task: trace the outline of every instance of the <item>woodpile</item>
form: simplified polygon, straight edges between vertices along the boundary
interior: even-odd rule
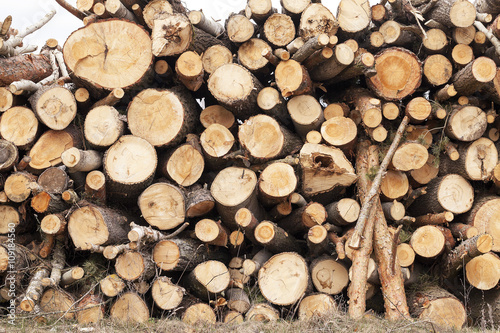
[[[22,316],[44,321],[63,316],[83,324],[99,322],[106,316],[122,321],[145,322],[151,317],[179,316],[185,323],[263,321],[296,316],[300,321],[342,310],[341,298],[348,299],[348,316],[362,319],[370,309],[392,320],[417,318],[445,328],[459,329],[469,322],[499,326],[500,246],[500,122],[495,109],[500,102],[500,6],[489,0],[383,1],[370,7],[366,1],[341,1],[336,12],[320,1],[281,0],[281,8],[273,8],[271,0],[248,0],[247,7],[218,23],[197,10],[189,11],[177,0],[78,0],[76,8],[57,0],[63,7],[84,22],[61,46],[51,38],[37,55],[33,46],[23,44],[23,39],[51,19],[53,12],[21,32],[13,28],[9,16],[0,27],[0,300]]]

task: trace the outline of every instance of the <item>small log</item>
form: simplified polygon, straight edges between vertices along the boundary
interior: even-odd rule
[[[429,154],[427,148],[421,144],[417,142],[413,142],[407,141],[398,147],[394,154],[391,162],[395,169],[401,171],[410,171],[415,169],[419,169],[425,165],[428,159]]]
[[[196,91],[200,88],[203,83],[204,72],[203,67],[202,59],[199,55],[192,51],[186,51],[180,55],[175,64],[175,70],[177,74],[177,78],[183,83],[185,87],[191,91]]]
[[[63,234],[66,230],[67,222],[63,214],[50,214],[43,217],[41,221],[40,226],[41,230],[46,234],[53,235],[58,235]]]
[[[193,25],[202,30],[214,36],[214,37],[218,37],[225,33],[224,27],[220,24],[205,16],[202,11],[198,11],[190,11],[188,15],[190,21]]]
[[[53,288],[49,288],[43,293],[39,304],[41,313],[49,313],[46,317],[47,319],[52,318],[58,318],[62,316],[65,319],[74,319],[75,315],[74,311],[70,311],[75,304],[75,300],[73,295],[61,289]],[[53,313],[51,316],[50,313]]]
[[[249,169],[233,167],[229,167],[221,171],[214,180],[211,187],[211,193],[216,202],[216,206],[218,211],[221,216],[222,222],[231,229],[237,228],[234,218],[237,211],[241,208],[248,208],[258,220],[262,220],[265,214],[257,199],[257,178],[254,172]],[[238,194],[233,191],[235,188],[239,189]]]
[[[329,36],[326,34],[320,34],[310,39],[299,49],[293,55],[291,59],[300,62],[304,62],[308,58],[316,51],[321,49],[327,46],[329,42]]]
[[[323,138],[326,142],[347,152],[348,151],[352,150],[358,134],[357,128],[355,122],[349,118],[343,117],[333,117],[324,122],[321,126],[321,133]]]
[[[298,310],[298,316],[299,320],[305,321],[310,320],[315,320],[319,317],[324,317],[330,314],[338,311],[337,305],[335,301],[331,296],[324,294],[313,294],[305,297],[300,303]]]
[[[432,29],[428,30],[422,40],[422,44],[427,52],[429,54],[444,53],[445,50],[448,44],[447,34],[442,29],[436,28]]]
[[[345,69],[354,62],[355,57],[353,51],[347,44],[342,43],[335,46],[333,56],[324,62],[320,64],[311,70],[310,74],[312,79],[316,81],[326,81],[334,78]]]
[[[37,304],[39,303],[41,297],[44,290],[42,283],[43,279],[49,276],[49,269],[45,267],[39,267],[36,271],[31,278],[30,282],[26,290],[25,295],[21,301],[20,308],[24,311],[28,312],[32,312]]]
[[[275,80],[277,86],[281,92],[282,96],[286,98],[288,97],[306,94],[311,94],[313,91],[313,86],[311,78],[305,67],[295,60],[290,59],[290,60],[281,61],[275,69]]]
[[[341,293],[346,288],[349,283],[349,277],[348,270],[342,262],[336,260],[332,257],[328,256],[321,256],[313,261],[310,266],[311,276],[312,282],[315,288],[320,292],[331,295],[336,295]]]
[[[272,45],[277,48],[284,47],[294,40],[295,36],[295,27],[291,17],[285,14],[274,13],[266,19],[263,25],[263,30],[262,37],[266,39]]]
[[[0,86],[5,87],[9,86],[12,83],[23,79],[34,82],[38,82],[49,76],[52,72],[52,67],[48,57],[46,54],[22,54],[14,56],[0,59]],[[2,48],[1,44],[0,48]]]
[[[371,15],[370,4],[362,1],[350,1],[342,0],[339,4],[338,12],[337,17],[340,28],[344,31],[350,33],[354,33],[362,31],[367,28],[371,20]]]
[[[208,250],[207,246],[197,240],[191,239],[179,239],[176,238],[172,239],[159,241],[155,246],[153,250],[153,260],[159,268],[165,271],[182,271],[186,270],[189,271],[194,269],[199,264],[208,259]]]
[[[466,322],[466,314],[464,306],[455,296],[437,286],[427,285],[429,286],[421,286],[410,293],[408,298],[410,302],[408,302],[412,315],[422,320],[428,320],[440,327],[444,329],[451,329],[460,330]]]
[[[202,125],[206,128],[213,124],[219,124],[229,129],[234,128],[236,123],[234,115],[229,111],[223,107],[219,105],[213,105],[205,108],[200,114],[200,121]]]
[[[259,271],[258,282],[260,291],[265,298],[273,304],[280,305],[289,305],[294,303],[303,297],[308,288],[310,281],[308,269],[307,265],[304,259],[296,253],[290,252],[283,252],[272,257],[267,261]],[[275,282],[280,280],[280,284]],[[283,292],[284,287],[287,291]]]
[[[327,212],[325,208],[322,204],[315,202],[309,202],[308,204],[302,207],[295,209],[291,214],[284,218],[279,221],[279,226],[286,230],[288,232],[293,235],[303,234],[307,232],[309,228],[314,226],[323,224],[326,220],[327,216]]]
[[[209,219],[202,219],[196,223],[195,228],[195,234],[198,239],[207,244],[227,247],[228,244],[229,234],[228,230],[222,226],[220,221],[216,221]]]
[[[208,260],[197,265],[184,279],[184,284],[194,295],[203,299],[213,299],[215,295],[227,289],[230,281],[230,275],[227,267],[221,262],[213,260]]]
[[[85,272],[83,268],[77,266],[71,268],[64,273],[62,274],[61,281],[61,286],[64,287],[71,285],[77,281],[83,278]]]
[[[254,114],[254,111],[257,107],[257,97],[259,92],[263,87],[261,83],[246,69],[239,65],[235,64],[227,64],[219,67],[212,73],[207,83],[209,90],[222,106],[231,111],[237,117],[244,120]],[[238,87],[238,89],[232,89],[228,90],[228,87]]]
[[[214,311],[208,304],[202,303],[197,303],[191,305],[187,307],[181,318],[182,322],[189,325],[204,324],[216,324],[216,316]]]
[[[122,292],[126,286],[124,281],[119,277],[115,274],[112,274],[107,276],[100,281],[100,288],[102,292],[105,296],[111,297],[115,297],[116,296]]]
[[[352,104],[355,108],[361,114],[362,120],[364,125],[370,128],[375,128],[380,125],[382,120],[381,101],[375,98],[371,92],[366,89],[360,88],[352,88],[345,92],[344,99],[348,104]]]
[[[474,60],[473,48],[466,44],[458,44],[456,45],[455,45],[452,51],[452,59],[455,64],[460,68],[464,67],[468,64]]]
[[[440,1],[435,4],[426,15],[426,19],[438,22],[444,26],[449,28],[458,27],[467,27],[473,24],[476,18],[476,9],[473,4],[467,1],[447,0],[445,1]]]
[[[106,186],[105,188],[106,182],[105,175],[101,171],[95,170],[88,173],[86,177],[85,188],[85,193],[89,198],[90,200],[94,200],[99,203],[104,204],[106,201]]]
[[[329,248],[329,243],[330,245],[327,229],[321,225],[317,225],[310,228],[306,236],[307,238],[307,245],[309,249],[309,252],[312,257],[316,257],[324,253],[328,252]]]
[[[280,317],[278,310],[266,303],[262,303],[258,304],[254,304],[249,310],[246,314],[245,319],[248,321],[266,322],[273,321],[277,321]]]
[[[284,201],[295,191],[298,182],[293,167],[285,163],[278,162],[268,165],[262,172],[259,178],[259,194],[260,202],[265,206],[272,206]]]
[[[412,265],[413,265],[415,258],[415,252],[411,246],[412,245],[406,244],[408,243],[403,243],[398,245],[396,250],[397,260],[400,266],[403,267],[408,267]]]
[[[280,227],[274,223],[269,221],[261,221],[256,227],[254,231],[254,235],[257,242],[271,252],[276,253],[287,251],[301,253],[301,248],[295,238]]]
[[[382,203],[382,208],[385,218],[389,221],[397,221],[402,219],[405,215],[406,211],[403,204],[395,200],[393,200],[395,201]]]
[[[372,91],[378,96],[387,100],[398,100],[412,94],[421,85],[422,69],[419,59],[412,52],[401,48],[394,47],[385,49],[375,55],[375,67],[377,74],[367,79],[367,84]],[[399,75],[394,75],[394,73],[402,73]],[[403,77],[403,72],[406,75]],[[389,75],[386,73],[392,73]]]
[[[93,294],[89,294],[81,299],[76,307],[76,318],[79,324],[86,324],[99,323],[104,317],[104,307],[102,297],[98,295]]]
[[[263,40],[256,38],[251,38],[250,40],[244,43],[239,47],[238,52],[238,59],[239,63],[248,69],[256,75],[269,73],[269,61],[265,55],[266,54],[270,54],[272,50],[271,46]]]
[[[89,150],[81,150],[77,148],[73,147],[65,151],[61,155],[61,159],[64,165],[68,167],[68,171],[72,173],[80,171],[84,171],[86,172],[98,169],[102,164],[102,153],[97,151]]]
[[[164,175],[175,181],[178,185],[186,187],[193,185],[202,175],[205,165],[204,160],[199,142],[199,138],[195,135],[189,134],[192,138],[188,143],[178,146],[167,152],[159,162],[159,168]]]
[[[125,292],[119,296],[112,306],[110,310],[110,318],[121,322],[125,322],[144,323],[149,319],[150,315],[148,308],[144,300],[137,294],[133,292]]]
[[[493,246],[492,251],[496,252],[500,251],[500,242],[499,244],[500,234],[497,227],[496,217],[499,212],[500,207],[498,206],[500,202],[500,197],[494,196],[482,196],[476,199],[471,210],[460,220],[467,224],[476,227],[479,233],[487,233],[493,237]]]
[[[289,100],[286,106],[290,117],[294,126],[295,130],[300,137],[305,138],[308,132],[312,130],[318,130],[324,121],[323,111],[320,104],[313,96],[308,95],[294,96]]]
[[[404,172],[400,171],[392,170],[388,170],[384,177],[382,178],[380,188],[381,193],[381,197],[385,200],[390,201],[399,200],[403,198],[407,194],[409,190],[409,182],[407,176]]]
[[[251,305],[249,298],[246,292],[241,289],[237,288],[231,288],[225,292],[227,300],[227,305],[229,309],[236,311],[240,313],[246,313],[249,309]]]
[[[167,56],[172,56],[181,54],[187,50],[193,41],[193,32],[194,28],[186,15],[179,13],[174,13],[169,15],[163,15],[153,20],[153,24],[151,36],[152,44],[152,52],[156,57]]]
[[[445,279],[455,276],[464,266],[474,258],[491,251],[493,243],[493,238],[487,234],[482,234],[469,239],[465,240],[448,254],[443,259],[442,268],[440,274]]]
[[[69,217],[67,226],[69,234],[75,246],[83,250],[87,249],[91,245],[100,245],[117,244],[121,243],[127,239],[127,234],[130,228],[128,219],[120,213],[110,209],[90,204],[74,210]]]
[[[248,18],[243,15],[237,14],[233,14],[226,19],[225,26],[226,31],[229,38],[232,42],[237,44],[239,43],[243,43],[249,40],[254,34],[256,29],[253,23]]]
[[[59,195],[52,194],[48,192],[42,191],[34,196],[31,201],[31,206],[36,212],[41,213],[59,213],[63,211],[68,208],[66,204]]]
[[[185,289],[173,283],[169,277],[163,276],[159,276],[153,283],[152,287],[151,292],[152,297],[155,303],[160,309],[165,310],[172,310],[178,308],[182,301],[185,291]]]
[[[215,202],[210,192],[206,187],[202,187],[198,185],[193,185],[188,191],[186,197],[186,216],[187,218],[202,216],[210,212],[215,206]]]
[[[352,199],[344,198],[339,201],[334,202],[326,206],[325,207],[327,215],[326,222],[332,223],[338,226],[345,226],[355,222],[359,216],[360,206],[358,202]]]
[[[264,113],[274,118],[279,121],[284,125],[288,127],[292,124],[290,117],[287,110],[287,104],[283,97],[279,93],[275,88],[271,87],[264,87],[259,93],[257,99],[257,103],[260,109],[264,110]]]
[[[111,106],[104,105],[91,109],[86,116],[84,126],[84,131],[85,139],[96,149],[103,150],[115,143],[123,134],[125,128],[123,119],[115,108]]]
[[[434,226],[430,225],[426,225],[419,228],[413,233],[411,238],[410,243],[415,252],[420,258],[429,259],[434,259],[444,252],[445,248],[445,238],[442,232]]]
[[[210,124],[200,136],[200,142],[207,167],[213,170],[220,170],[229,165],[229,161],[225,158],[231,150],[235,142],[235,139],[233,135],[227,127],[221,124]]]
[[[135,251],[127,251],[117,256],[115,264],[115,270],[119,277],[127,281],[132,281],[140,279],[144,280],[148,280],[154,276],[155,272],[154,268],[154,264],[149,253],[148,255]]]
[[[108,106],[113,106],[120,102],[122,98],[123,98],[125,93],[123,89],[121,88],[115,88],[105,97],[101,99],[95,103],[91,106],[91,110],[98,107],[107,105]]]
[[[496,287],[500,281],[500,277],[498,273],[498,267],[500,267],[500,258],[493,252],[487,252],[487,253],[479,255],[470,260],[464,267],[467,280],[472,286],[480,290],[490,290]]]
[[[26,172],[16,172],[18,173],[13,173],[7,177],[6,181],[5,179],[4,189],[3,189],[9,200],[15,202],[20,203],[24,201],[31,195],[32,191],[30,184],[36,180],[36,176]]]
[[[461,70],[453,75],[451,79],[455,89],[459,94],[468,96],[477,91],[487,83],[492,81],[496,74],[496,63],[491,59],[483,56],[477,58],[466,66]]]

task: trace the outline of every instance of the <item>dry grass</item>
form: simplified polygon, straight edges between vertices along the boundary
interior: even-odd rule
[[[385,333],[391,332],[404,333],[429,332],[458,332],[454,330],[442,330],[428,322],[416,321],[408,321],[390,322],[377,317],[355,321],[342,314],[333,314],[326,317],[308,321],[281,321],[264,323],[254,322],[247,322],[237,325],[222,324],[210,325],[203,324],[192,326],[187,325],[177,319],[152,319],[146,324],[136,324],[116,322],[105,320],[96,325],[79,325],[71,321],[59,321],[54,325],[49,322],[44,324],[35,324],[33,319],[17,318],[15,326],[11,326],[5,321],[0,321],[0,333],[6,332],[21,333],[27,332],[31,333],[54,332],[70,332],[74,333],[81,332],[104,333],[119,332],[130,333],[134,332],[149,333],[163,332],[188,333],[221,333],[226,332],[249,333],[319,333],[323,332],[348,333],[356,332]],[[460,332],[470,333],[475,332],[498,332],[498,330],[492,330],[476,328],[464,328]]]

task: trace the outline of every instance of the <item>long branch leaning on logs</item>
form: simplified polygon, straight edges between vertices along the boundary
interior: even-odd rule
[[[114,319],[143,323],[151,317],[179,316],[185,323],[216,322],[218,312],[224,321],[276,320],[280,316],[303,318],[342,311],[338,300],[348,297],[348,315],[355,319],[363,318],[368,309],[395,320],[412,316],[449,330],[466,325],[466,300],[461,299],[464,287],[472,288],[474,322],[500,326],[500,317],[474,308],[499,309],[500,251],[500,121],[495,110],[500,102],[500,6],[489,0],[388,0],[369,6],[368,2],[341,0],[337,8],[311,0],[281,0],[279,9],[269,0],[248,0],[246,7],[218,23],[200,10],[189,10],[178,0],[78,0],[75,7],[64,0],[56,2],[83,23],[63,44],[50,38],[36,55],[34,46],[23,44],[23,39],[52,19],[53,11],[22,31],[8,16],[0,26],[0,157],[0,301],[14,301],[28,318],[76,318],[80,324],[97,323],[107,314]],[[251,290],[258,290],[268,303],[257,302]],[[14,275],[8,271],[13,252],[16,258]],[[16,288],[16,296],[10,295],[8,287]]]

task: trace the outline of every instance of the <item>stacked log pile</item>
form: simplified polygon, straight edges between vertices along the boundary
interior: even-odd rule
[[[468,321],[500,325],[500,256],[500,123],[495,110],[500,102],[500,7],[490,0],[441,0],[384,1],[370,7],[366,1],[340,1],[336,14],[320,1],[281,0],[281,8],[273,8],[270,0],[248,0],[247,7],[218,23],[197,10],[189,11],[177,0],[77,0],[77,8],[58,0],[59,4],[83,21],[83,27],[73,32],[62,46],[51,38],[37,55],[34,47],[23,45],[23,38],[49,21],[54,12],[19,33],[7,17],[0,27],[0,190],[0,299],[6,310],[41,321],[63,316],[83,324],[97,322],[108,316],[116,320],[145,322],[151,317],[179,316],[185,323],[263,321],[296,317],[301,320],[341,311],[340,297],[348,298],[348,315],[358,320],[371,310],[391,320],[414,317],[443,327],[461,329]],[[474,291],[463,297],[464,285]]]

